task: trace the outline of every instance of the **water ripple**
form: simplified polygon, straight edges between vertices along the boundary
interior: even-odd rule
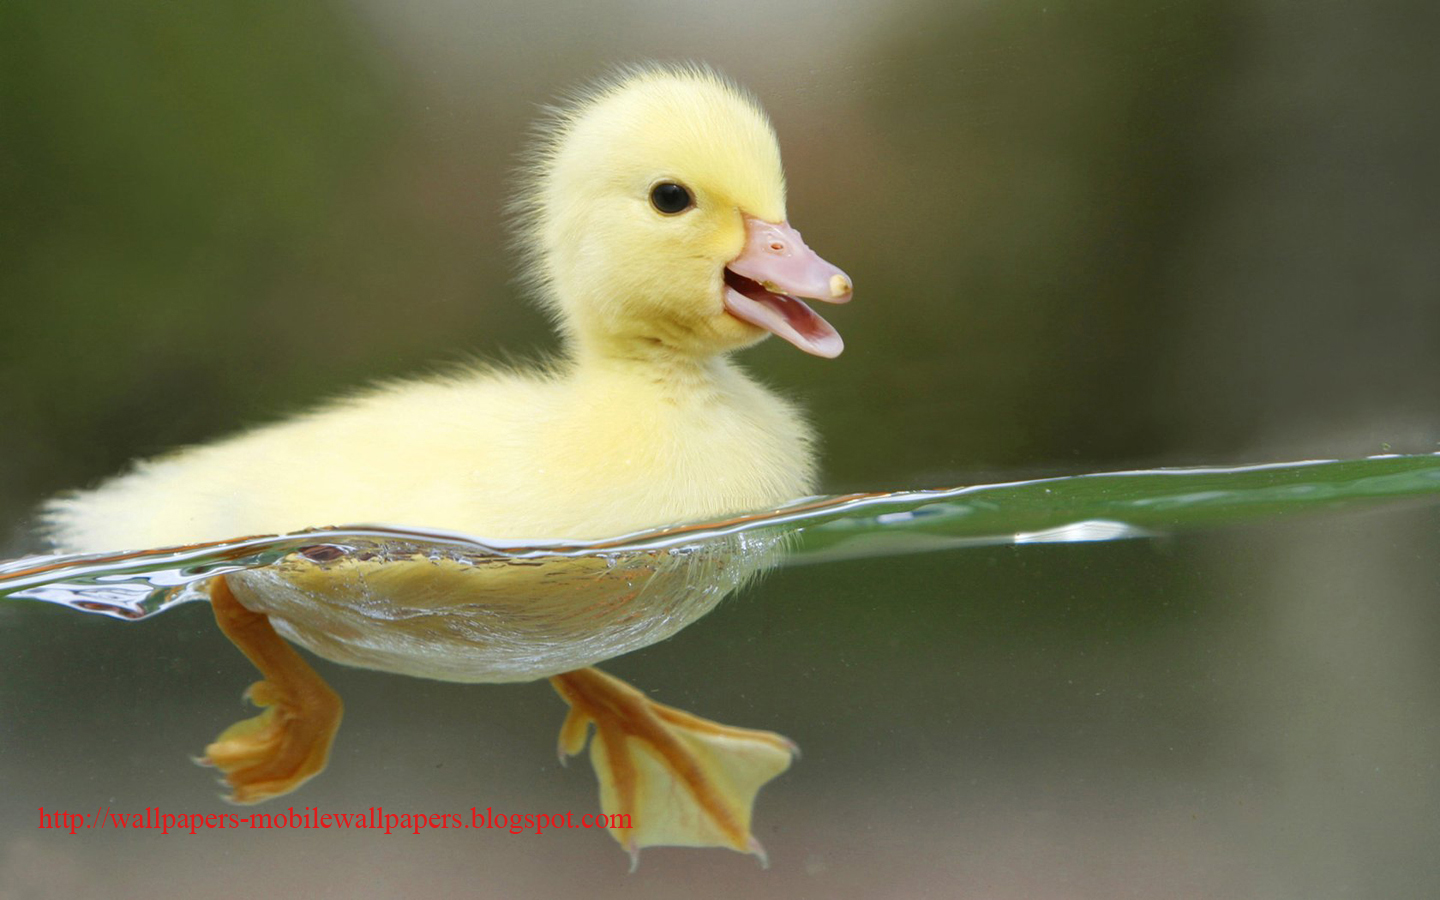
[[[779,563],[798,564],[986,545],[1118,540],[1303,512],[1334,511],[1405,501],[1440,501],[1440,453],[1240,466],[1112,472],[950,488],[864,493],[808,498],[780,508],[716,521],[673,526],[596,541],[515,542],[423,528],[370,525],[320,529],[115,554],[33,556],[0,564],[0,597],[43,601],[128,620],[142,620],[180,603],[204,598],[197,584],[210,577],[302,561],[325,566],[341,561],[445,561],[473,566],[485,563],[553,568],[557,561],[590,558],[633,579],[623,587],[633,592],[636,560],[706,561],[672,588],[694,589],[695,577],[715,577],[732,587],[754,571]],[[772,551],[783,544],[789,550],[782,558]]]

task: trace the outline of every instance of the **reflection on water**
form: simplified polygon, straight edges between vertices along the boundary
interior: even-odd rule
[[[508,542],[436,530],[374,526],[334,528],[105,555],[58,555],[29,557],[0,565],[0,597],[40,600],[128,620],[144,619],[179,603],[204,598],[196,583],[213,576],[275,566],[336,568],[346,564],[380,567],[426,561],[436,574],[446,566],[494,571],[508,567],[521,576],[539,564],[554,572],[561,561],[600,563],[563,583],[564,590],[634,599],[638,582],[661,581],[639,592],[648,604],[626,609],[626,619],[665,617],[671,626],[635,642],[608,645],[612,656],[661,639],[705,612],[752,573],[782,562],[811,563],[971,546],[1118,540],[1299,512],[1331,511],[1415,499],[1440,499],[1440,454],[1380,456],[1348,461],[1308,461],[1225,468],[1167,469],[1102,473],[943,489],[862,493],[808,499],[771,511],[714,522],[687,524],[589,542]],[[673,597],[685,593],[696,595],[678,625]],[[791,545],[787,556],[777,554],[780,543]]]

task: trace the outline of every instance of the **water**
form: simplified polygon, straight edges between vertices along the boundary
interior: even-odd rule
[[[27,557],[0,568],[0,658],[6,659],[5,740],[0,776],[13,801],[5,863],[13,872],[42,859],[44,877],[78,885],[150,883],[155,851],[186,890],[203,891],[216,861],[237,853],[289,883],[346,885],[355,896],[375,893],[342,870],[315,871],[314,858],[359,854],[398,883],[433,883],[437,865],[468,872],[482,858],[506,889],[623,878],[629,861],[607,836],[584,832],[518,837],[460,832],[417,835],[255,831],[168,835],[147,846],[107,831],[35,832],[36,810],[227,812],[210,778],[187,762],[221,729],[247,712],[234,699],[256,677],[197,600],[202,579],[219,574],[289,581],[351,565],[437,573],[581,569],[565,586],[624,610],[623,627],[570,636],[561,649],[609,658],[602,666],[661,700],[729,724],[776,730],[797,741],[806,755],[760,793],[754,830],[771,855],[770,871],[720,850],[647,849],[638,874],[611,892],[668,897],[706,872],[762,896],[882,896],[947,896],[951,881],[1009,869],[1017,856],[1044,856],[1049,877],[1074,880],[1077,896],[1105,896],[1114,884],[1154,886],[1153,896],[1264,896],[1264,873],[1279,865],[1324,894],[1307,872],[1364,872],[1335,848],[1361,848],[1362,857],[1420,853],[1432,832],[1436,774],[1440,558],[1435,551],[1440,455],[1418,455],[1228,468],[1117,472],[957,488],[816,498],[774,512],[587,543],[517,544],[414,529],[342,528],[97,557]],[[296,793],[261,809],[592,811],[595,779],[584,765],[559,768],[553,750],[564,707],[542,683],[492,688],[394,676],[319,663],[348,706],[330,769]],[[522,637],[526,622],[496,603],[489,622]],[[757,589],[733,592],[756,568],[777,568]]]
[[[214,576],[287,565],[334,567],[347,561],[372,565],[405,565],[413,560],[525,571],[537,564],[590,560],[602,564],[566,586],[572,590],[633,592],[639,581],[659,578],[640,617],[673,615],[673,593],[696,590],[705,612],[751,572],[781,564],[805,564],[989,545],[1104,541],[1171,534],[1185,530],[1302,513],[1337,512],[1408,501],[1440,501],[1440,454],[1376,456],[1357,460],[1306,461],[1234,467],[1111,472],[949,488],[866,493],[807,498],[775,510],[718,521],[672,526],[598,541],[510,542],[436,530],[371,525],[322,529],[112,554],[35,556],[0,564],[0,598],[37,600],[131,621],[146,619],[182,603],[206,598],[198,584]],[[651,641],[617,647],[617,655]]]

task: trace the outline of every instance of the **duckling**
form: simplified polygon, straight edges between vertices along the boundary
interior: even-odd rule
[[[844,349],[839,333],[800,298],[843,304],[853,296],[850,278],[809,249],[788,220],[780,152],[769,119],[751,96],[708,68],[651,66],[623,70],[590,86],[550,114],[522,176],[514,210],[525,275],[562,338],[558,357],[534,368],[479,367],[457,374],[380,385],[294,418],[147,462],[89,491],[56,498],[42,513],[57,548],[82,553],[181,544],[339,523],[385,522],[517,540],[594,539],[776,506],[816,490],[815,436],[799,409],[750,378],[730,356],[773,334],[810,354],[831,359]],[[722,846],[762,855],[749,825],[759,787],[788,767],[796,747],[778,734],[720,725],[660,704],[589,665],[634,647],[611,640],[621,609],[574,624],[584,592],[565,589],[598,577],[573,558],[529,569],[367,563],[240,572],[213,579],[209,592],[218,625],[265,677],[246,693],[263,712],[224,731],[201,760],[222,770],[237,802],[255,802],[291,791],[323,769],[343,711],[340,699],[284,638],[336,662],[459,682],[549,679],[570,708],[560,736],[561,757],[582,752],[592,723],[591,753],[606,813],[629,815],[632,829],[611,832],[632,855],[652,845]],[[530,612],[526,646],[468,628],[496,602]],[[639,642],[658,640],[708,609],[727,590],[774,559],[764,551],[731,572],[719,591]]]

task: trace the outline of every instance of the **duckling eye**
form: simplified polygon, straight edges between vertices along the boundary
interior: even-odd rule
[[[690,208],[695,204],[688,189],[681,185],[673,182],[661,182],[653,187],[650,194],[651,203],[657,211],[669,215],[677,214]]]

